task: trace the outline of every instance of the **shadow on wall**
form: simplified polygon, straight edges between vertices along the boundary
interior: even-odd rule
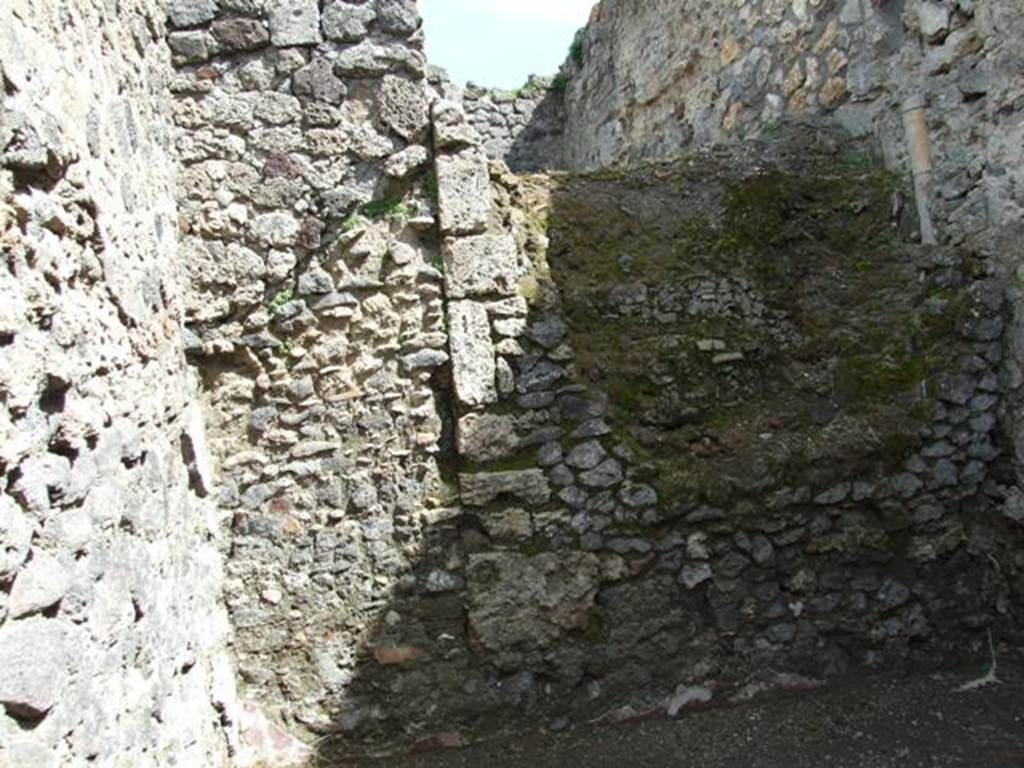
[[[323,734],[316,752],[321,765],[335,765],[389,746],[451,747],[504,730],[678,710],[687,702],[734,701],[779,687],[817,685],[822,678],[859,671],[976,661],[984,656],[986,629],[1007,640],[1019,615],[1021,536],[1000,513],[1013,472],[1001,460],[996,420],[1003,294],[981,265],[951,250],[917,247],[908,240],[904,186],[841,135],[788,126],[773,140],[667,163],[562,178],[516,177],[492,165],[495,206],[487,233],[444,245],[456,439],[441,461],[445,492],[423,513],[422,550],[366,634],[351,677],[339,682],[334,732]]]
[[[510,169],[516,173],[530,173],[553,170],[559,170],[565,167],[564,150],[563,146],[565,126],[565,85],[557,77],[550,86],[545,89],[525,128],[515,136],[505,158]]]
[[[524,87],[515,91],[490,90],[468,85],[463,95],[463,105],[470,123],[480,136],[481,143],[489,158],[504,160],[515,173],[528,173],[560,169],[565,166],[564,151],[566,79],[562,76],[551,78],[531,76]]]

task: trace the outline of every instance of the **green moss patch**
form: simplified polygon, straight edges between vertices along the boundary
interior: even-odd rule
[[[772,168],[702,156],[678,163],[613,169],[561,178],[553,191],[547,226],[551,242],[547,257],[569,323],[581,381],[599,386],[610,394],[613,429],[655,467],[662,495],[713,498],[757,488],[823,482],[854,467],[868,473],[897,466],[917,444],[917,435],[932,417],[935,378],[956,366],[967,351],[957,332],[971,305],[965,294],[938,287],[925,250],[903,240],[892,217],[893,197],[903,184],[861,155],[817,155],[811,151]],[[723,285],[741,298],[709,312],[687,302],[709,286]],[[646,290],[645,314],[623,297]],[[680,299],[668,308],[657,306],[667,291]]]

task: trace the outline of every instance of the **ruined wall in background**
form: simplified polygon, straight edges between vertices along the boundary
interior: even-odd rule
[[[923,97],[936,146],[937,195],[950,212],[1003,175],[1000,167],[987,167],[986,159],[1012,125],[1019,126],[1020,9],[1003,0],[968,2],[917,0],[843,0],[839,2],[757,0],[711,5],[678,0],[603,0],[580,38],[580,53],[566,62],[567,160],[573,168],[594,168],[625,160],[674,157],[682,148],[757,134],[786,116],[828,114],[858,134],[876,134],[891,154],[889,167],[902,168],[902,106],[909,96]]]
[[[856,136],[873,136],[889,169],[910,174],[911,164],[904,114],[916,104],[924,109],[931,173],[927,190],[927,206],[942,241],[992,254],[1009,249],[1016,240],[1021,218],[1021,139],[1024,128],[1021,106],[1024,17],[1012,1],[900,0],[738,0],[734,3],[710,4],[680,0],[604,0],[596,5],[587,26],[579,33],[560,72],[554,79],[536,78],[515,93],[468,87],[463,106],[492,159],[503,159],[516,171],[565,168],[594,169],[625,162],[675,158],[690,148],[772,134],[782,121],[811,117],[835,121]],[[992,265],[1009,275],[1008,259],[998,259]],[[1009,375],[1017,381],[1021,364],[1019,354]]]
[[[1024,463],[1024,373],[1024,293],[1019,272],[1024,211],[1024,19],[1018,3],[1005,0],[835,0],[759,0],[717,4],[670,0],[602,0],[581,36],[578,55],[567,60],[565,156],[569,168],[596,168],[623,162],[676,157],[685,148],[761,136],[769,141],[785,134],[788,121],[811,118],[841,125],[856,136],[870,137],[889,169],[909,179],[914,171],[919,189],[897,203],[913,208],[915,195],[924,215],[922,237],[960,249],[977,260],[973,271],[999,279],[1008,299],[1007,345],[1000,376],[1005,395],[999,421],[1013,451],[1018,480]],[[1020,522],[1020,494],[1010,486],[1007,515]]]
[[[927,208],[941,242],[969,247],[984,256],[998,256],[992,268],[1005,268],[1006,230],[1018,231],[1022,203],[1021,156],[1024,40],[1019,6],[1005,0],[958,2],[954,0],[844,0],[837,2],[759,0],[713,5],[676,0],[603,0],[580,38],[581,54],[566,62],[566,158],[569,168],[598,168],[618,162],[676,157],[684,148],[774,133],[782,120],[816,115],[836,122],[857,136],[873,136],[890,170],[909,175],[912,168],[904,115],[916,105],[922,108],[929,144],[921,148],[931,170],[926,190]],[[1019,379],[1019,360],[1012,377]]]
[[[364,706],[351,692],[358,668],[396,662],[393,650],[370,643],[375,628],[402,619],[388,609],[398,592],[444,589],[416,570],[431,510],[446,499],[434,456],[452,439],[445,417],[447,342],[434,201],[445,181],[432,169],[429,125],[432,88],[426,77],[419,18],[413,2],[394,0],[361,3],[300,0],[270,3],[180,1],[171,4],[169,43],[177,70],[173,83],[176,154],[182,165],[178,189],[187,277],[186,315],[191,357],[202,374],[205,414],[219,477],[218,502],[232,531],[226,598],[237,635],[238,669],[248,697],[265,704],[291,732],[308,735],[372,726],[378,697]]]
[[[225,766],[234,711],[233,676],[224,653],[230,630],[222,602],[222,562],[194,377],[186,365],[182,336],[184,275],[179,257],[166,80],[169,72],[162,7],[157,2],[75,3],[12,0],[0,7],[0,252],[0,684],[0,763],[13,766],[158,765]]]
[[[564,166],[563,149],[565,116],[563,109],[564,83],[559,79],[531,76],[524,87],[514,91],[490,90],[472,85],[467,86],[463,94],[462,103],[470,123],[477,130],[488,158],[504,160],[515,173],[558,169]]]

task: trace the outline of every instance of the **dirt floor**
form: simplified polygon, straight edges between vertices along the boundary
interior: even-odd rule
[[[977,670],[895,678],[887,677],[868,678],[823,690],[728,707],[685,712],[675,719],[661,717],[614,724],[577,725],[560,732],[504,737],[460,749],[349,763],[352,768],[604,768],[629,766],[696,768],[833,768],[1024,768],[1024,658],[1001,660],[998,670],[999,683],[963,692],[957,689],[979,675]]]

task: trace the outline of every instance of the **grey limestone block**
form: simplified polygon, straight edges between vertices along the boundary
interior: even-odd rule
[[[19,621],[9,621],[0,630],[0,705],[15,716],[38,717],[49,711],[58,701],[67,677],[67,653],[65,629],[59,620],[33,617]]]
[[[511,235],[483,235],[446,239],[443,248],[447,296],[456,299],[490,296],[513,296],[518,290],[517,248]]]
[[[322,41],[320,26],[320,10],[318,0],[274,0],[269,7],[269,21],[271,42],[276,46],[283,47],[301,45],[314,45]]]
[[[490,336],[489,320],[485,306],[471,301],[456,301],[449,306],[450,341],[455,392],[460,402],[471,407],[489,404],[497,401],[495,352]]]
[[[440,225],[443,233],[453,235],[482,233],[486,228],[492,207],[492,195],[486,157],[478,150],[469,149],[456,154],[439,156],[436,160],[436,167],[440,213]]]

